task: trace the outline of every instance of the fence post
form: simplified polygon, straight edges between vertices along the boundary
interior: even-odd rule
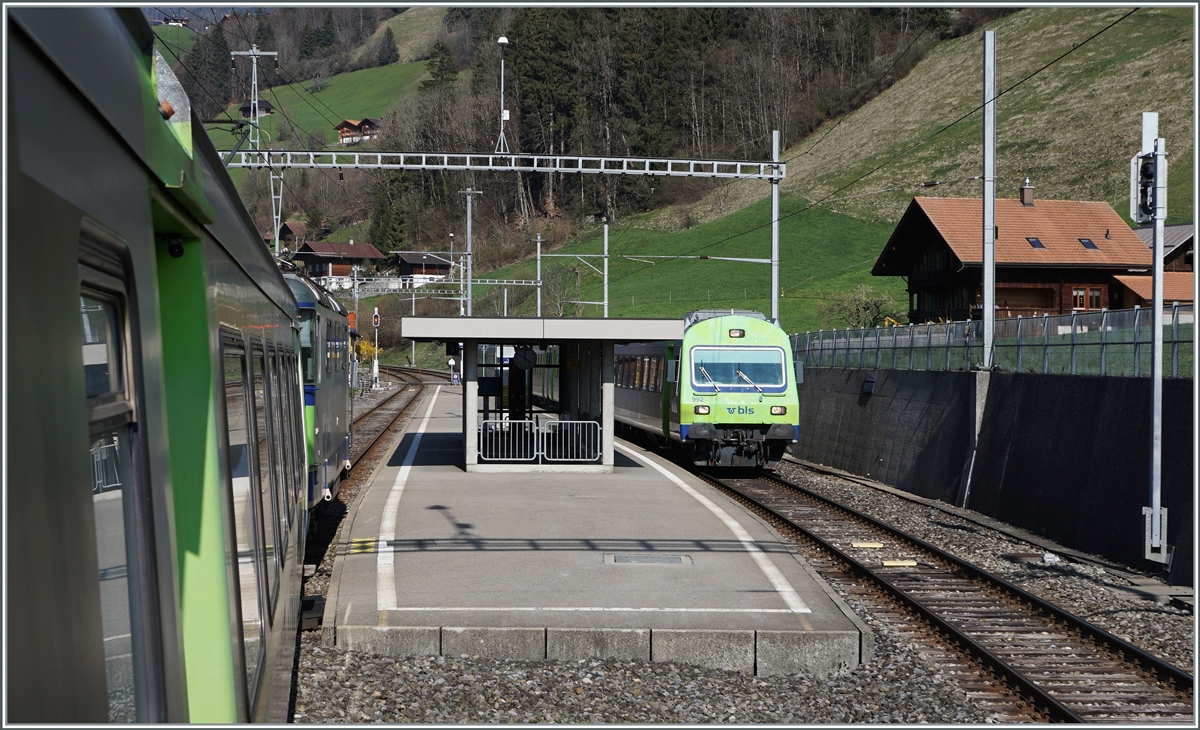
[[[1076,374],[1076,340],[1077,318],[1077,312],[1073,311],[1071,315],[1071,334],[1070,357],[1070,374]]]
[[[1100,326],[1101,330],[1100,367],[1100,375],[1105,377],[1107,366],[1107,320],[1108,312],[1107,308],[1103,308],[1101,312],[1101,322]]]
[[[1016,372],[1021,373],[1023,370],[1022,345],[1022,316],[1017,314],[1016,329]]]
[[[1171,377],[1177,377],[1178,365],[1177,356],[1178,352],[1178,325],[1179,303],[1173,301],[1172,310],[1172,372]]]
[[[880,349],[882,333],[882,328],[876,326],[875,331],[875,342],[876,346],[875,351],[874,365],[876,370],[878,370],[880,365]]]
[[[926,336],[927,355],[926,370],[927,371],[931,370],[932,362],[932,345],[931,347],[932,339],[931,335],[932,333],[932,323],[927,321]]]
[[[1048,312],[1043,312],[1043,332],[1044,336],[1043,340],[1043,374],[1048,374],[1049,368],[1049,333]]]
[[[865,327],[860,327],[860,366],[859,364],[860,369],[865,368]]]
[[[1133,375],[1136,377],[1140,375],[1140,305],[1134,305],[1134,325],[1133,340],[1134,370]]]
[[[956,325],[952,323],[947,323],[945,331],[945,369],[948,373],[951,369],[951,343],[952,339],[951,334],[951,330],[956,329]]]
[[[895,370],[897,362],[897,339],[899,327],[894,325],[891,329],[892,361],[892,369]]]

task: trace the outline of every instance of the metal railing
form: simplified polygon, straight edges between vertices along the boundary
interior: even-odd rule
[[[601,459],[601,427],[597,421],[575,421],[551,420],[540,426],[535,420],[483,420],[479,427],[479,457],[481,461],[532,462],[593,462]]]
[[[1150,375],[1152,351],[1152,309],[1136,307],[1129,310],[1101,310],[996,320],[993,361],[998,371],[1138,377]],[[843,367],[962,371],[980,367],[983,358],[981,321],[969,321],[862,329],[828,330],[792,335],[795,360],[807,367]],[[1194,372],[1194,306],[1175,304],[1164,310],[1163,345],[1163,372],[1165,377],[1191,377]]]
[[[91,448],[93,481],[92,490],[95,494],[121,487],[120,472],[119,437],[114,434],[93,443]]]

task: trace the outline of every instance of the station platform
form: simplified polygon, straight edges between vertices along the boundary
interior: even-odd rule
[[[325,640],[340,647],[393,655],[465,655],[521,660],[610,658],[682,662],[759,674],[821,673],[869,660],[873,644],[871,632],[769,525],[667,460],[619,440],[612,474],[468,473],[463,465],[461,386],[440,386],[417,405],[407,431],[346,519],[324,612]]]

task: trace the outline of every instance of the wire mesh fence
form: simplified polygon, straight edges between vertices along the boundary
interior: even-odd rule
[[[993,361],[997,370],[1015,372],[1146,377],[1151,374],[1153,309],[1136,307],[1128,310],[1101,310],[996,320]],[[963,371],[982,366],[982,321],[967,321],[862,329],[828,330],[792,335],[795,360],[807,367],[844,367]],[[1194,305],[1173,305],[1163,311],[1163,376],[1190,378],[1194,372]]]

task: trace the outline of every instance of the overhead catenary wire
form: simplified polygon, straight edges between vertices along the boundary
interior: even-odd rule
[[[781,221],[804,213],[816,206],[831,202],[834,197],[899,159],[915,151],[934,138],[982,110],[987,101],[935,131],[911,146],[894,155],[850,182],[838,188],[819,200],[813,202],[796,211],[779,217]],[[995,100],[1010,92],[1064,59],[1107,31],[1111,29],[1137,12],[1139,8],[1134,8],[1084,40],[1075,44],[1068,50],[995,95]],[[768,227],[772,224],[768,222],[728,236],[717,241],[684,252],[681,256],[692,254]],[[648,268],[644,266],[615,278],[610,278],[610,285]]]

